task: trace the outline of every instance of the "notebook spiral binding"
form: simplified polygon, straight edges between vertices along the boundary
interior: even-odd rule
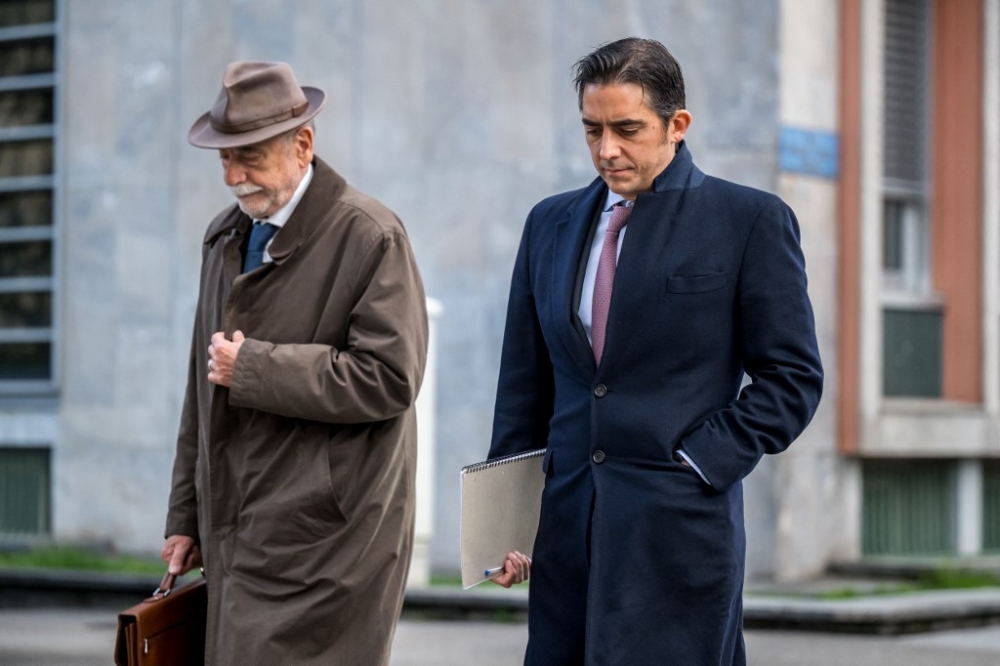
[[[462,474],[475,473],[487,469],[532,458],[544,455],[546,449],[542,448],[508,455],[495,458],[463,467],[461,470]]]

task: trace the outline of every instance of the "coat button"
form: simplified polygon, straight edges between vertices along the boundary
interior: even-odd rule
[[[608,390],[606,386],[602,384],[600,384],[595,387],[594,392],[595,396],[599,397],[603,397],[607,394]]]
[[[605,459],[605,453],[601,450],[596,450],[592,455],[592,459],[594,463],[598,464],[602,463]]]

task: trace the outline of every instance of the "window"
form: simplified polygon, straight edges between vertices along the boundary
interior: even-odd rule
[[[988,460],[983,462],[983,551],[991,553],[1000,553],[1000,460]]]
[[[929,108],[930,77],[929,62],[930,43],[929,0],[885,0],[884,110],[882,210],[883,395],[891,397],[940,397],[942,369],[942,308],[932,289],[928,215],[928,147],[930,143]]]
[[[885,15],[883,196],[884,200],[883,229],[883,269],[886,288],[913,292],[926,292],[930,288],[927,217],[927,174],[929,134],[929,15],[928,0],[886,0]]]
[[[902,306],[886,306],[883,310],[883,395],[890,397],[915,397],[936,398],[942,396],[942,319],[940,310],[928,308],[924,310]]]
[[[930,278],[928,248],[928,231],[922,202],[898,196],[886,196],[884,200],[883,219],[883,274],[884,286],[890,290],[920,294],[930,292]]]
[[[54,380],[54,290],[56,237],[54,231],[56,120],[56,37],[54,0],[7,0],[0,5],[0,391],[8,393],[50,387]]]
[[[930,137],[928,121],[930,96],[930,72],[928,54],[930,46],[928,0],[885,0],[885,86],[884,93],[885,133],[883,137],[883,192],[885,205],[884,226],[885,249],[883,261],[888,286],[913,290],[926,290],[928,269],[926,216],[928,148]]]

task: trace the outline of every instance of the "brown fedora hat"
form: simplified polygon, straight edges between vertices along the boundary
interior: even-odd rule
[[[188,141],[195,146],[205,148],[234,148],[258,143],[305,124],[323,108],[326,96],[325,92],[317,88],[299,86],[290,65],[280,62],[234,62],[227,66],[223,78],[222,90],[212,108],[195,121],[188,134]]]

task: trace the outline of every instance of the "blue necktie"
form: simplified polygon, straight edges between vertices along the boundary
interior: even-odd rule
[[[267,244],[277,231],[278,227],[269,223],[255,221],[250,236],[247,250],[243,265],[243,273],[248,272],[260,266],[263,262],[263,256]]]

